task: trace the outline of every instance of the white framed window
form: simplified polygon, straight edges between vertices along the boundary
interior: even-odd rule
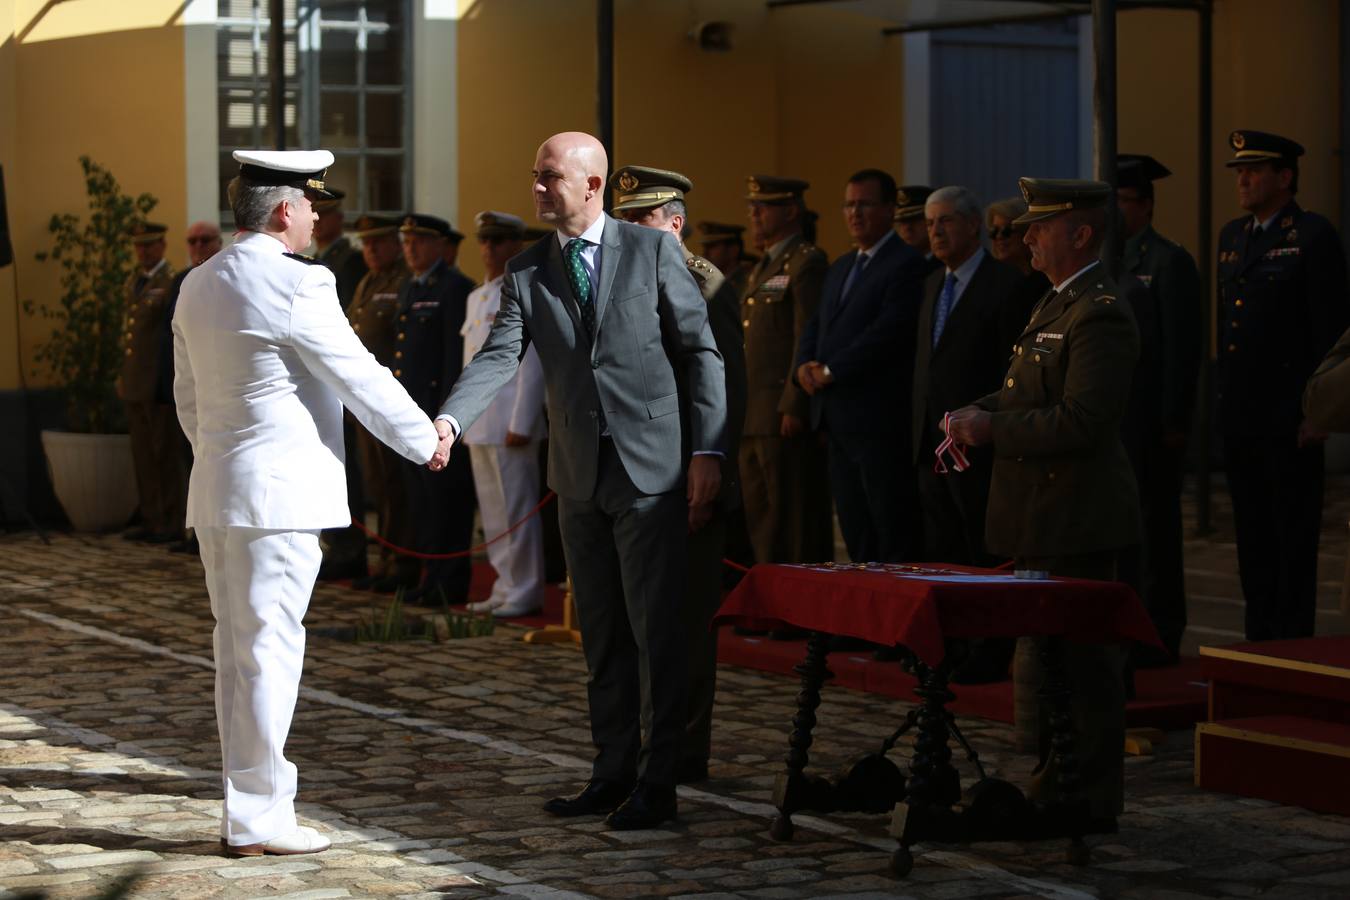
[[[347,193],[344,208],[349,220],[365,212],[395,216],[410,208],[412,168],[410,157],[409,74],[411,70],[410,0],[284,0],[285,138],[287,148],[328,149],[336,156],[326,180]],[[224,189],[239,169],[231,157],[233,150],[272,147],[268,45],[270,24],[268,0],[216,0],[219,207],[224,222],[232,219]]]

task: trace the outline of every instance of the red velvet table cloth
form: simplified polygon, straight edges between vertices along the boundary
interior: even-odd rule
[[[1161,641],[1142,604],[1128,586],[1118,583],[1065,578],[1021,579],[1007,571],[938,564],[851,564],[795,565],[760,564],[753,567],[724,602],[714,622],[763,627],[778,623],[890,645],[903,644],[929,665],[937,665],[944,657],[944,638],[1010,637],[1056,635],[1087,643],[1137,641],[1161,647]]]

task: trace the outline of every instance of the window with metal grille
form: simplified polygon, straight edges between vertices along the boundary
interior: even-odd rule
[[[326,177],[329,184],[347,192],[343,207],[349,220],[365,212],[395,216],[409,208],[411,169],[407,155],[410,142],[407,81],[410,69],[409,0],[284,0],[285,138],[287,149],[329,149],[336,158]],[[217,37],[218,52],[219,192],[222,221],[232,221],[225,188],[238,171],[232,150],[272,147],[268,50],[270,22],[268,0],[218,0]]]

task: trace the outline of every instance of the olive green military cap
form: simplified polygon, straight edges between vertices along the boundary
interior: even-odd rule
[[[1274,134],[1250,130],[1234,130],[1229,137],[1229,143],[1236,155],[1224,164],[1228,167],[1271,161],[1282,160],[1292,163],[1305,153],[1303,146],[1293,140]]]
[[[706,221],[702,221],[697,226],[700,242],[705,246],[712,245],[723,242],[732,242],[743,243],[743,233],[745,229],[744,225]]]
[[[1105,182],[1086,180],[1052,179],[1021,177],[1018,184],[1028,207],[1027,212],[1014,221],[1013,225],[1023,225],[1048,219],[1070,211],[1103,207],[1111,200],[1113,188]]]
[[[781,204],[800,199],[810,185],[805,180],[773,176],[757,175],[748,177],[746,201],[774,204]]]
[[[345,191],[326,185],[325,190],[329,197],[312,201],[311,205],[313,210],[317,213],[322,213],[340,208],[345,197]]]
[[[401,222],[394,218],[369,215],[362,215],[354,224],[352,230],[358,238],[364,239],[387,235],[393,235],[397,233]]]
[[[164,239],[168,229],[164,224],[145,222],[136,222],[128,228],[127,235],[133,244],[147,244]]]
[[[933,191],[931,187],[924,185],[903,185],[898,188],[896,194],[896,201],[897,207],[892,220],[897,222],[924,218],[925,205],[928,197]]]
[[[692,182],[685,176],[677,172],[644,166],[624,166],[615,171],[609,181],[609,187],[614,193],[614,210],[645,209],[657,207],[673,200],[683,200],[685,194],[693,189]]]
[[[507,213],[488,210],[477,213],[475,217],[475,234],[477,239],[482,240],[500,239],[513,240],[523,240],[526,230],[525,222],[520,217]]]

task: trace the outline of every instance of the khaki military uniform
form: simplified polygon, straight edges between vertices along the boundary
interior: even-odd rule
[[[688,536],[686,598],[681,610],[689,646],[689,678],[687,723],[680,758],[687,764],[706,763],[710,755],[712,718],[715,692],[718,632],[709,625],[721,603],[723,566],[729,523],[741,504],[737,457],[746,408],[747,380],[738,296],[719,270],[708,261],[685,250],[686,263],[708,305],[708,320],[717,348],[723,358],[726,388],[727,427],[721,486],[713,516],[707,524]]]
[[[349,307],[355,295],[356,290],[367,270],[361,250],[350,241],[346,236],[342,236],[316,255],[316,260],[334,272],[339,300],[344,310]]]
[[[346,311],[354,332],[381,365],[388,367],[393,363],[397,338],[398,294],[400,285],[408,276],[408,270],[401,257],[385,270],[368,272],[361,280]],[[358,425],[356,434],[367,499],[377,512],[379,531],[383,537],[401,547],[412,547],[414,535],[398,454]],[[397,556],[381,546],[378,575],[394,575],[396,565],[409,581],[416,577],[419,567],[415,559]]]
[[[992,412],[992,445],[995,456],[986,523],[986,541],[990,552],[1015,559],[1019,568],[1041,569],[1060,576],[1116,580],[1120,552],[1139,541],[1139,504],[1133,472],[1120,438],[1120,424],[1129,399],[1131,378],[1139,351],[1139,335],[1128,303],[1117,300],[1117,288],[1099,263],[1040,304],[1016,342],[1002,388],[975,404]],[[1096,816],[1116,816],[1123,810],[1124,648],[1118,645],[1089,645],[1058,641],[1072,695],[1082,792]],[[1041,765],[1033,779],[1032,795],[1040,800],[1053,800],[1057,789],[1048,730],[1048,712],[1041,710]],[[1018,653],[1018,684],[1039,685],[1043,677],[1036,654]]]
[[[757,562],[815,562],[833,559],[833,528],[825,453],[817,435],[809,432],[792,438],[781,438],[781,416],[791,414],[810,426],[809,397],[793,380],[793,366],[806,324],[817,314],[828,258],[799,234],[788,239],[756,266],[741,304],[748,386],[744,435],[739,455],[746,518]]]
[[[142,517],[146,530],[156,535],[183,534],[186,515],[186,477],[181,450],[182,433],[172,404],[162,402],[155,396],[160,367],[160,342],[164,330],[174,272],[166,260],[162,260],[149,275],[139,271],[133,273],[126,282],[123,327],[124,358],[120,374],[120,389],[126,411]]]

